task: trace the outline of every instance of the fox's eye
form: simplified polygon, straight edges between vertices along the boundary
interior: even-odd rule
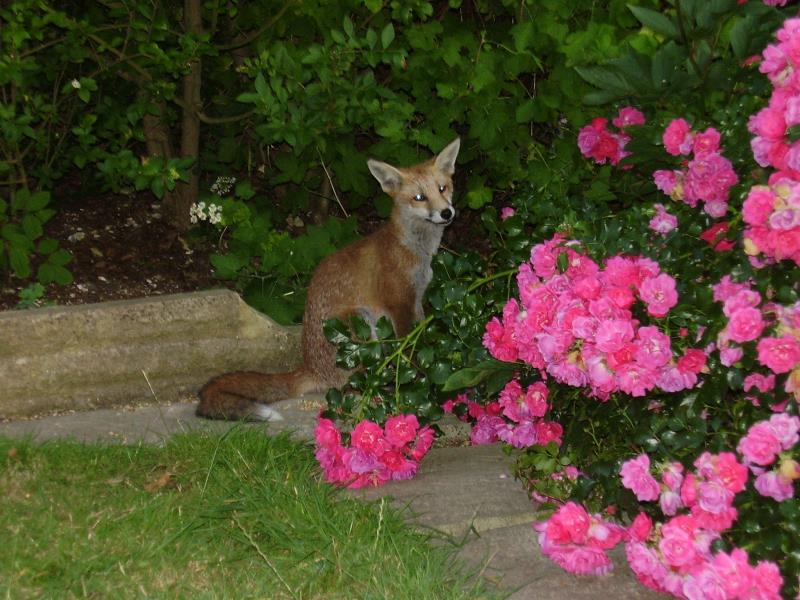
[[[440,193],[442,193],[446,190],[447,186],[445,185],[439,185],[438,188]]]
[[[414,200],[417,201],[421,201],[419,202],[426,200],[426,196],[420,193],[419,193],[414,196]]]

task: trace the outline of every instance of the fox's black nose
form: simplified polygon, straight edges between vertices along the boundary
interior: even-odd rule
[[[441,218],[445,220],[450,220],[453,216],[453,212],[451,209],[447,208],[443,210],[440,213]]]

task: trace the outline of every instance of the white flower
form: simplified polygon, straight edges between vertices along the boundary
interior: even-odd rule
[[[224,195],[228,193],[232,188],[236,181],[236,177],[219,176],[212,185],[210,189],[211,192],[220,195]]]
[[[79,80],[77,79],[73,79],[71,82],[71,84],[74,89],[79,89],[81,88],[81,84]]]

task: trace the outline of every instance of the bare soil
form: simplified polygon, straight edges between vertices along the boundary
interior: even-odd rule
[[[74,276],[74,282],[65,286],[53,284],[46,287],[43,304],[71,305],[143,297],[223,287],[231,283],[214,278],[209,257],[215,250],[213,241],[194,235],[177,235],[162,218],[160,204],[147,195],[134,196],[102,195],[78,198],[60,206],[56,215],[45,226],[45,235],[57,239],[62,247],[72,253],[74,259],[66,266]],[[19,292],[29,284],[13,277],[0,281],[0,310],[16,308],[19,301]]]
[[[53,284],[47,286],[40,304],[71,305],[145,297],[234,286],[232,281],[215,278],[209,256],[218,251],[216,240],[192,231],[181,235],[169,227],[162,217],[160,204],[149,194],[128,196],[109,193],[77,197],[56,206],[58,212],[45,226],[45,235],[58,240],[61,246],[74,256],[66,267],[73,275],[75,281],[65,286]],[[443,241],[444,248],[471,247],[480,251],[487,241],[473,233],[480,217],[477,211],[461,210],[453,224],[447,228]],[[19,302],[19,293],[33,281],[21,281],[12,275],[5,280],[0,277],[0,310],[17,309]],[[370,210],[358,215],[360,232],[366,236],[384,221]]]

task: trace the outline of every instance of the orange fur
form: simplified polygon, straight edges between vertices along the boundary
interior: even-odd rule
[[[246,419],[261,418],[260,406],[282,399],[343,386],[350,373],[335,366],[335,347],[323,335],[324,320],[360,314],[373,326],[382,315],[390,318],[398,336],[409,332],[414,321],[423,318],[422,298],[432,275],[430,263],[438,248],[444,228],[455,215],[452,203],[452,176],[459,147],[457,138],[437,156],[421,164],[401,169],[375,160],[368,161],[369,169],[395,203],[389,221],[372,234],[342,248],[322,261],[312,276],[306,301],[302,342],[303,366],[289,373],[265,374],[254,372],[226,373],[209,381],[201,390],[197,414],[202,417],[222,419]]]

